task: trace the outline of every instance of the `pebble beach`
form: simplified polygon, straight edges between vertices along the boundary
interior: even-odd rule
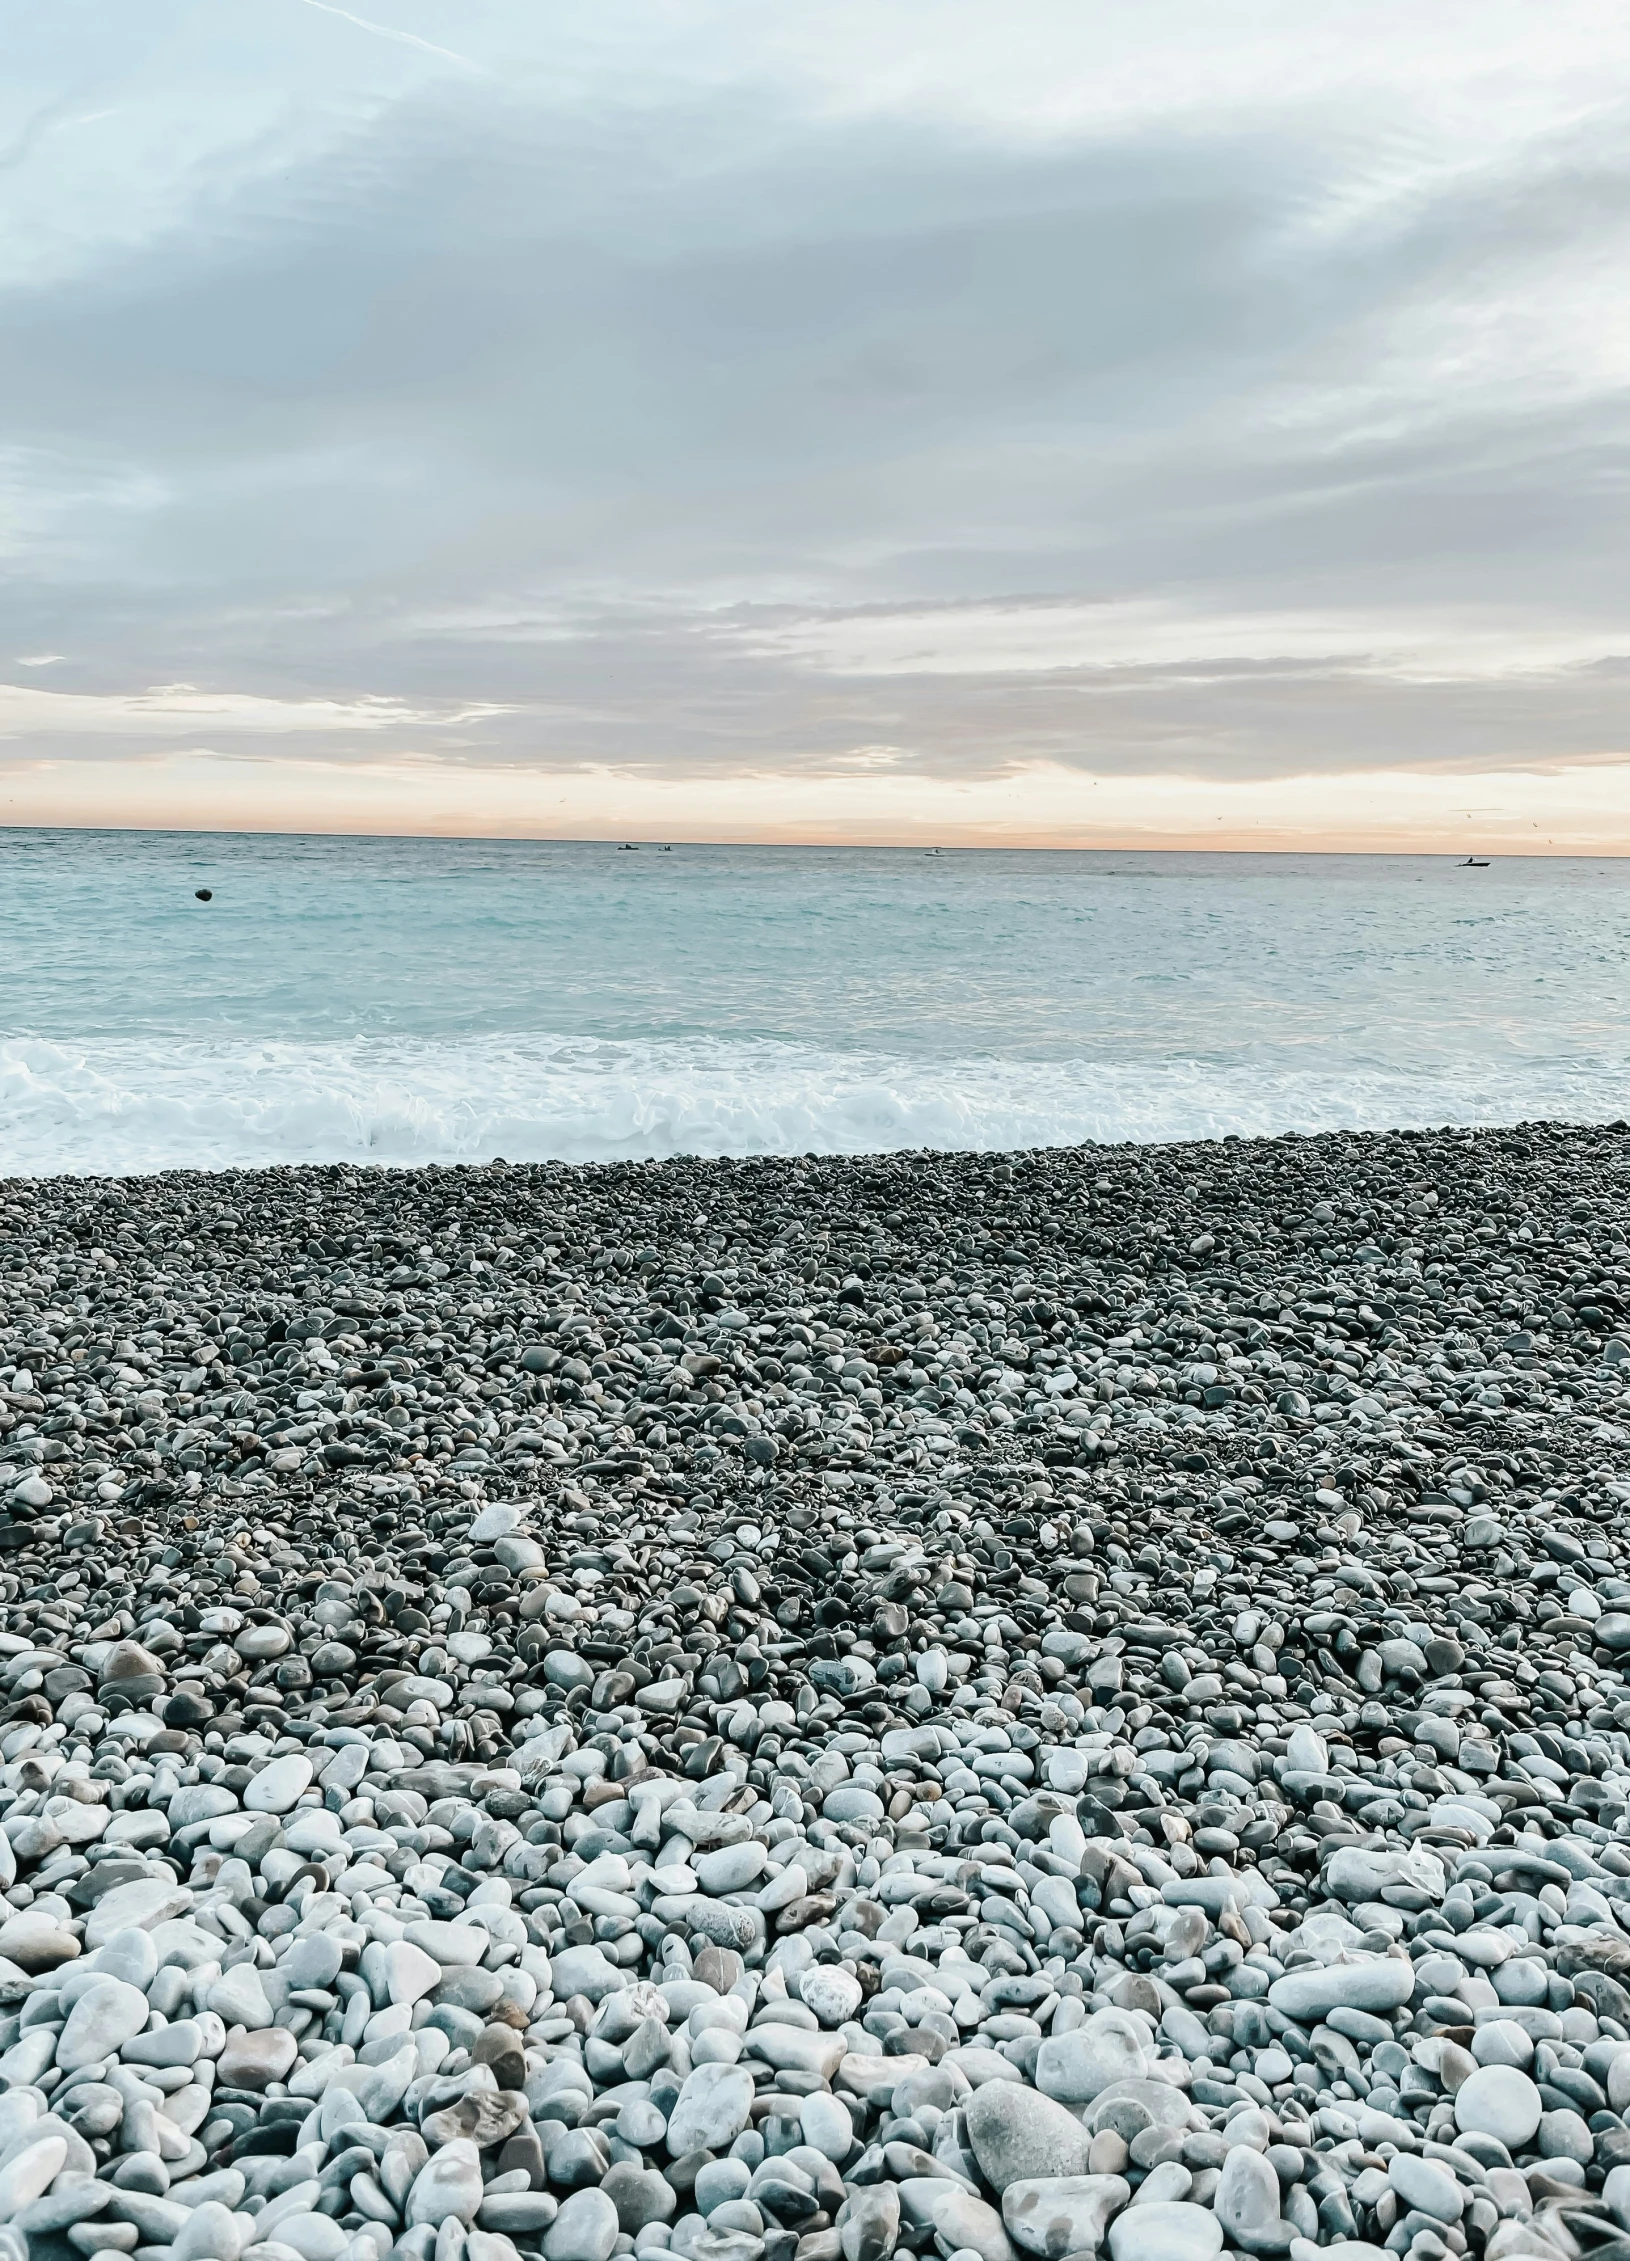
[[[669,2252],[688,2260],[1209,2261],[1216,2254],[1621,2261],[1630,2253],[1630,1295],[1629,1133],[1533,1123],[1514,1130],[1347,1135],[984,1154],[366,1170],[335,1167],[0,1181],[0,2255],[7,2261],[592,2261]]]

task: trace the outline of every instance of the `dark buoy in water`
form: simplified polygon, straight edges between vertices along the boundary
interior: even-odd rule
[[[206,903],[212,900],[212,890],[208,888],[195,889],[195,900]]]

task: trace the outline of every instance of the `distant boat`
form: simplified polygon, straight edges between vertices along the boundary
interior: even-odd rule
[[[942,856],[945,852],[940,847],[934,847],[925,852],[928,856],[935,857]]]
[[[624,842],[619,848],[617,852],[639,852],[639,844],[629,843]]]
[[[1489,859],[1480,859],[1473,856],[1469,856],[1458,868],[1472,868],[1476,869],[1489,868]]]

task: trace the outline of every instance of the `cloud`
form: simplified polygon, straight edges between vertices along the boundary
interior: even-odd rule
[[[332,0],[303,0],[303,4],[335,17],[370,34],[407,46],[440,60],[451,62],[463,69],[479,72],[485,68],[468,57],[424,39],[415,34],[359,16],[332,4]]]
[[[32,686],[0,684],[0,744],[57,741],[99,741],[109,737],[144,742],[236,736],[297,740],[319,736],[341,741],[420,729],[443,730],[489,719],[504,711],[493,706],[441,712],[412,706],[397,698],[367,696],[354,700],[269,698],[246,693],[200,691],[188,684],[166,685],[127,695],[62,693]]]
[[[1630,234],[1623,127],[1630,58],[1611,16],[1564,5],[1537,42],[1521,12],[1493,6],[1449,33],[1404,12],[1332,5],[1320,25],[1265,4],[1220,41],[1206,12],[1173,2],[1165,32],[1104,30],[1097,60],[1073,10],[952,11],[967,42],[832,3],[799,27],[726,6],[715,23],[565,11],[551,52],[527,10],[495,0],[467,35],[484,73],[353,82],[324,100],[274,41],[299,125],[257,97],[131,243],[90,200],[73,251],[0,289],[0,388],[14,544],[3,587],[18,649],[53,655],[64,689],[0,691],[8,742],[161,744],[177,728],[371,761],[386,738],[443,764],[528,774],[606,765],[653,779],[864,771],[966,780],[1047,765],[1093,774],[1233,778],[1593,764],[1626,755],[1621,510],[1630,458],[1630,326],[1615,289]],[[144,684],[223,685],[208,716],[154,707]],[[345,40],[347,70],[396,69],[390,46]],[[101,133],[48,139],[98,148],[130,131],[125,90]],[[67,59],[38,116],[84,103]],[[435,12],[402,7],[402,37],[434,47]]]
[[[1617,660],[1630,635],[1561,623],[1438,617],[1421,607],[1404,614],[1322,611],[1249,614],[1187,610],[1165,598],[1087,603],[1067,599],[1017,596],[925,606],[876,606],[783,618],[742,630],[744,646],[828,673],[859,677],[1075,674],[1087,683],[1114,680],[1122,690],[1161,676],[1212,681],[1220,674],[1375,673],[1402,683],[1494,682]]]

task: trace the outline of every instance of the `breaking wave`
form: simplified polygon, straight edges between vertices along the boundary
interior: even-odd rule
[[[970,1149],[1004,1150],[1077,1143],[1148,1142],[1340,1129],[1616,1118],[1625,1107],[1623,1072],[1600,1061],[1444,1065],[1441,1071],[1358,1063],[1287,1070],[1235,1062],[903,1057],[756,1039],[613,1041],[544,1035],[460,1040],[356,1038],[327,1041],[13,1039],[0,1044],[0,1168],[11,1175],[132,1174],[168,1169],[335,1162],[390,1164],[643,1158]]]

